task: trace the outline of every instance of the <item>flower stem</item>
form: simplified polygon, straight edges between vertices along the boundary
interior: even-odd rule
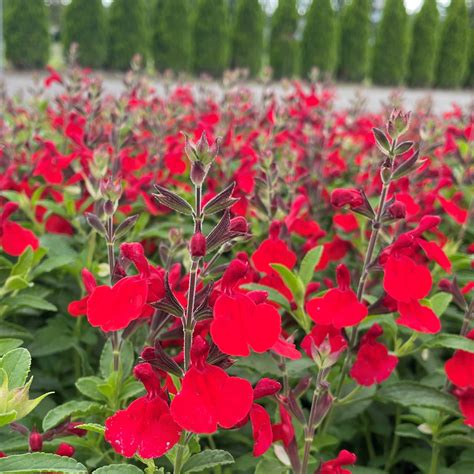
[[[438,464],[440,452],[440,447],[435,441],[432,448],[431,462],[430,465],[429,474],[437,474],[438,472]]]

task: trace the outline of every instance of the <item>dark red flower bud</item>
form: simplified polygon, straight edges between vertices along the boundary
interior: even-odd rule
[[[406,215],[406,206],[403,202],[399,201],[395,201],[388,207],[387,212],[391,219],[404,219]]]
[[[221,284],[223,291],[227,291],[231,289],[236,285],[238,281],[246,275],[248,268],[248,263],[247,263],[237,258],[230,262],[222,277]]]
[[[201,232],[197,232],[191,237],[190,248],[191,257],[196,258],[204,257],[206,254],[206,238]]]
[[[337,188],[332,191],[330,200],[332,205],[338,208],[348,205],[352,208],[359,207],[363,205],[365,201],[361,191],[357,189],[353,188],[346,189],[342,188]]]
[[[33,452],[37,452],[42,450],[43,444],[43,439],[41,434],[35,431],[30,432],[29,441],[30,450]]]
[[[254,400],[256,400],[264,397],[273,395],[277,393],[281,388],[281,384],[275,380],[267,378],[262,378],[264,379],[259,380],[256,385],[253,391],[254,396]]]
[[[344,264],[341,264],[337,266],[336,271],[336,278],[339,289],[345,291],[343,290],[347,290],[350,288],[351,278],[350,273],[348,269]]]
[[[152,347],[149,346],[144,348],[140,356],[144,361],[149,362],[153,361],[156,358],[155,349]]]
[[[453,288],[452,282],[447,279],[441,279],[438,285],[441,290],[452,294]]]
[[[56,454],[60,456],[64,456],[71,457],[73,456],[75,452],[75,448],[69,444],[67,443],[61,443],[58,447],[55,453]]]
[[[248,232],[248,225],[247,221],[244,217],[240,216],[239,216],[232,219],[231,218],[229,230],[233,232],[246,233]]]
[[[276,239],[280,236],[279,235],[281,228],[281,223],[278,221],[273,221],[270,226],[269,230],[269,234],[272,239]]]
[[[81,437],[85,436],[88,432],[86,430],[76,427],[84,423],[80,422],[71,422],[65,427],[65,432],[69,434],[74,435]]]
[[[192,183],[198,186],[202,185],[206,177],[207,173],[209,169],[209,166],[204,165],[202,162],[198,161],[194,161],[191,166],[190,178],[191,178]]]

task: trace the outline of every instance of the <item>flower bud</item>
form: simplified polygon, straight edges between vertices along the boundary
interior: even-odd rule
[[[201,161],[196,161],[192,163],[191,168],[190,177],[193,184],[197,186],[201,186],[205,179],[209,170],[209,166],[204,165]]]
[[[206,238],[201,232],[197,232],[191,237],[190,248],[190,253],[193,258],[200,258],[206,256]]]
[[[410,122],[410,112],[404,113],[398,109],[393,109],[390,116],[387,126],[387,130],[390,135],[394,138],[396,138],[404,134],[408,130]]]
[[[229,230],[233,232],[246,233],[248,232],[248,224],[246,219],[242,216],[238,216],[231,219],[230,224]]]
[[[113,201],[109,200],[105,201],[105,202],[103,206],[104,212],[107,216],[113,216],[113,215],[115,211],[115,205]]]
[[[404,219],[406,215],[406,206],[403,202],[399,201],[395,201],[387,208],[387,212],[388,216],[392,219]]]
[[[69,444],[67,443],[61,443],[58,447],[55,453],[56,454],[60,456],[64,456],[71,457],[73,456],[75,452],[75,448]]]
[[[41,451],[43,446],[43,439],[41,434],[35,431],[31,431],[29,438],[29,446],[31,451],[34,452]]]
[[[99,186],[99,190],[102,196],[105,200],[109,200],[115,202],[119,200],[122,194],[122,186],[120,180],[114,180],[106,178],[100,180]]]

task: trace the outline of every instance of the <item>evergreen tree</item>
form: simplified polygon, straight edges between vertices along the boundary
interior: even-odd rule
[[[383,11],[382,18],[378,27],[373,55],[372,76],[374,83],[384,85],[398,85],[402,83],[405,77],[409,42],[408,33],[408,17],[403,0],[386,0]]]
[[[278,6],[272,18],[272,24],[270,44],[270,64],[273,69],[274,78],[291,77],[295,72],[296,64],[297,44],[294,36],[297,25],[298,17],[295,0],[279,0]]]
[[[154,6],[152,26],[152,51],[156,69],[162,71],[170,69],[176,72],[189,71],[191,55],[191,33],[189,11],[189,0],[159,0]]]
[[[221,76],[228,64],[229,48],[229,42],[230,38],[227,17],[226,5],[224,0],[198,0],[193,31],[193,52],[194,70],[196,74],[206,73],[216,77]]]
[[[48,27],[48,15],[44,0],[10,0],[5,11],[5,28],[6,58],[17,68],[41,68],[45,66],[49,58],[49,51],[50,41]]]
[[[145,61],[146,57],[148,40],[146,14],[147,12],[146,5],[143,0],[114,0],[109,9],[108,42],[108,57],[107,64],[111,69],[126,70],[129,68],[132,57],[137,53],[142,55]]]
[[[468,67],[468,71],[466,80],[465,85],[472,88],[474,87],[474,27],[471,26],[470,30],[470,34],[469,49],[470,52],[468,60],[469,62]]]
[[[76,43],[79,45],[78,56],[78,61],[81,66],[97,68],[103,66],[106,56],[107,49],[106,40],[106,25],[104,8],[101,0],[73,0],[65,9],[62,37],[64,49],[64,53],[67,54],[72,43]]]
[[[468,61],[469,32],[468,15],[465,0],[452,0],[447,10],[447,14],[442,26],[441,33],[436,76],[436,84],[441,87],[458,87],[462,85],[464,80]]]
[[[408,84],[412,86],[428,86],[432,84],[434,73],[436,55],[437,33],[439,21],[439,15],[436,3],[436,0],[425,0],[422,8],[414,20],[411,48],[409,61]]]
[[[340,33],[341,35],[339,51],[340,51],[339,76],[346,81],[360,82],[366,77],[368,65],[369,47],[369,43],[371,24],[370,20],[371,4],[371,0],[353,0],[345,6],[342,13]]]
[[[263,12],[258,0],[238,0],[236,9],[232,41],[232,67],[247,68],[252,76],[256,76],[259,72],[261,67],[263,43],[263,29],[264,17]]]
[[[306,17],[306,22],[301,45],[301,74],[306,77],[313,67],[318,67],[322,74],[332,74],[336,65],[337,53],[337,31],[336,16],[331,4],[331,0],[313,0]]]

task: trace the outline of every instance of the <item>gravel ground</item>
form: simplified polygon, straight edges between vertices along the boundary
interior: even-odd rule
[[[421,89],[400,89],[404,104],[409,108],[413,108],[418,101],[431,97],[434,112],[440,113],[450,110],[454,103],[464,108],[474,104],[474,90],[443,90]],[[365,101],[365,106],[367,110],[374,112],[378,111],[382,103],[388,102],[394,88],[377,87],[357,85],[338,84],[335,102],[336,109],[344,109],[350,106],[357,97],[363,97]],[[28,95],[29,91],[40,75],[36,73],[6,72],[4,76],[5,87],[8,95],[24,94]],[[122,76],[117,74],[104,74],[104,87],[107,93],[115,95],[120,94],[123,90]],[[218,97],[223,92],[218,82],[212,82],[207,85]],[[257,96],[262,93],[262,85],[250,82],[246,84]],[[165,89],[162,82],[156,80],[152,82],[159,94],[165,94]],[[285,90],[281,84],[274,84],[274,90],[279,95],[283,94]],[[194,81],[193,86],[199,95],[199,83]],[[51,89],[54,93],[56,85]]]

